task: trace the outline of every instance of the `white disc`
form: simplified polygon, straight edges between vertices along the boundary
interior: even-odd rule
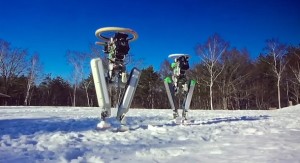
[[[96,30],[95,34],[100,40],[105,41],[109,41],[110,37],[113,37],[111,36],[107,36],[118,32],[120,32],[125,33],[129,35],[129,37],[128,41],[131,41],[129,42],[136,40],[138,38],[138,34],[133,30],[128,28],[118,27],[105,27],[101,28],[98,28],[100,29]],[[96,44],[101,45],[103,45],[103,42],[96,42]]]
[[[168,57],[173,59],[178,58],[182,56],[188,56],[189,58],[189,54],[170,54]]]

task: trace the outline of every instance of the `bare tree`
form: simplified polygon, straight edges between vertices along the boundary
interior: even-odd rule
[[[280,83],[282,79],[282,75],[287,64],[287,62],[285,58],[283,57],[285,56],[287,52],[286,50],[287,50],[285,45],[280,43],[279,42],[277,39],[270,39],[266,41],[266,49],[268,54],[271,55],[272,59],[272,61],[267,63],[271,66],[271,67],[274,74],[277,80],[277,86],[278,100],[278,104],[279,110],[281,107],[281,98],[280,93],[281,95],[280,88]]]
[[[197,83],[194,89],[193,101],[191,104],[192,107],[197,108],[209,109],[210,107],[209,97],[207,95],[208,91],[209,92],[206,86],[208,85],[208,81],[203,78],[205,76],[209,76],[207,72],[205,72],[204,64],[201,64],[199,63],[192,67],[191,70],[187,72],[187,76],[191,77],[189,78],[195,80],[196,80]]]
[[[6,55],[8,53],[9,43],[3,40],[0,40],[0,63],[2,63],[3,58],[4,60],[4,55]],[[1,72],[3,70],[1,69],[0,69]],[[0,68],[2,68],[1,66]]]
[[[288,90],[292,95],[290,98],[294,100],[297,104],[299,104],[300,98],[300,89],[299,91],[300,83],[300,47],[292,47],[288,49],[289,64],[288,64],[289,66],[287,67],[289,71],[287,71],[291,73],[291,76],[289,80],[291,84],[291,86],[289,87],[291,90],[290,92],[288,88]]]
[[[90,96],[88,91],[90,86],[92,82],[92,78],[90,75],[88,78],[83,80],[82,83],[82,85],[85,91],[85,95],[87,100],[87,106],[92,106]]]
[[[83,78],[83,72],[84,74],[83,66],[85,59],[85,53],[83,53],[75,51],[67,51],[67,57],[68,61],[73,67],[73,85],[72,102],[72,106],[76,106],[76,94],[77,90],[79,87],[79,85]]]
[[[0,39],[0,61],[1,65],[0,67],[0,71],[3,75],[4,67],[4,57],[7,56],[8,56],[10,45],[9,43],[5,41]]]
[[[295,79],[297,80],[298,84],[300,84],[300,55],[299,51],[300,53],[299,49],[298,52],[295,48],[293,51],[293,54],[297,57],[296,61],[296,65],[294,67],[290,67],[290,70],[291,68],[293,74],[294,74]]]
[[[39,68],[40,70],[39,62],[39,58],[38,54],[35,54],[31,57],[30,62],[30,68],[29,73],[27,79],[27,84],[26,93],[24,101],[24,105],[30,105],[30,92],[33,84],[36,79],[38,72]]]
[[[227,110],[228,109],[229,101],[235,101],[235,106],[231,104],[232,110],[236,107],[240,108],[240,99],[241,99],[245,98],[246,94],[242,88],[243,87],[246,80],[249,75],[248,68],[250,64],[250,61],[248,52],[244,50],[242,52],[234,48],[234,49],[226,51],[222,57],[221,56],[222,63],[223,61],[224,67],[223,72],[221,73],[218,81],[219,85],[222,98],[223,109]]]
[[[290,96],[289,98],[294,100],[296,103],[297,104],[299,104],[300,100],[300,91],[299,84],[298,84],[294,82],[293,81],[290,87],[291,91],[288,92],[292,94],[291,98]]]
[[[102,49],[102,47],[98,45],[92,44],[90,44],[90,48],[91,54],[90,52],[90,57],[93,58],[99,57],[104,60],[105,57],[104,54],[101,49]]]
[[[160,67],[159,75],[160,74],[162,78],[164,78],[168,76],[171,76],[172,75],[172,71],[170,62],[169,61],[165,59],[161,64]]]
[[[0,59],[1,57],[0,64],[0,76],[2,77],[3,83],[4,93],[9,95],[9,91],[11,83],[19,76],[23,73],[26,68],[26,57],[28,54],[27,50],[23,49],[15,48],[10,48],[10,44],[4,40],[0,40]]]
[[[202,45],[197,46],[197,53],[200,57],[205,66],[206,70],[208,73],[208,78],[207,82],[210,89],[210,105],[212,111],[213,109],[213,91],[212,87],[213,87],[215,81],[222,71],[224,67],[220,65],[220,58],[223,54],[229,45],[228,44],[228,43],[223,40],[218,34],[214,34],[213,36],[209,37],[207,41]]]

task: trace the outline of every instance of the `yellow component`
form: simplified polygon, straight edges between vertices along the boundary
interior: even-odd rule
[[[127,76],[125,72],[122,72],[122,81],[123,83],[127,83]]]

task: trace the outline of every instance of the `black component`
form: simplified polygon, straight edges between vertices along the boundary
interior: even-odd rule
[[[174,111],[173,114],[173,119],[177,119],[175,118],[179,117],[179,115],[177,111]]]
[[[115,45],[115,49],[114,50],[115,56],[114,61],[116,62],[120,62],[122,63],[125,57],[125,55],[127,55],[130,48],[129,46],[128,39],[128,35],[124,33],[118,33],[120,32],[116,33],[115,34],[113,38],[113,42],[107,42],[105,43],[103,52],[109,54],[112,49],[112,43]]]
[[[187,120],[187,111],[185,110],[183,110],[182,115],[183,120]]]
[[[127,55],[130,48],[128,42],[127,38],[128,36],[128,35],[124,33],[118,33],[120,32],[116,33],[113,39],[114,39],[114,42],[116,47],[115,51],[116,49],[116,55],[115,57],[116,61],[124,61],[122,60],[126,57],[124,56]]]
[[[185,71],[189,69],[189,67],[188,56],[182,56],[177,59],[177,60],[179,63],[180,70],[178,78],[179,80],[184,79],[186,78]]]
[[[179,62],[179,66],[181,70],[188,70],[189,69],[189,65],[188,58],[187,56],[182,56],[177,59]]]
[[[173,84],[173,86],[172,86],[175,94],[177,94],[177,90],[178,91],[176,86]],[[178,84],[178,83],[177,82],[177,84]]]
[[[101,119],[104,120],[105,120],[106,117],[108,117],[108,111],[103,111],[101,114]]]
[[[185,71],[186,70],[181,70],[180,68],[180,73],[178,79],[180,80],[181,79],[185,79],[186,78]]]
[[[109,48],[107,42],[105,42],[104,48],[103,52],[108,54],[109,52]]]
[[[120,116],[118,120],[121,122],[122,122],[123,118],[124,120],[125,114],[124,114]]]

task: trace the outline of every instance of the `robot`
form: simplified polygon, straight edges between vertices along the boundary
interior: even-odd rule
[[[97,127],[104,127],[106,118],[111,117],[111,102],[108,87],[115,87],[122,90],[118,100],[117,109],[117,114],[116,119],[124,125],[124,118],[129,109],[138,84],[141,73],[140,69],[134,68],[132,70],[128,77],[126,73],[126,65],[125,61],[127,56],[130,49],[129,43],[137,39],[138,37],[137,33],[129,28],[115,27],[104,27],[96,30],[95,35],[101,40],[95,43],[104,47],[103,52],[108,55],[107,60],[104,61],[100,58],[95,58],[91,60],[91,67],[97,98],[98,104],[101,109],[101,119],[103,123],[99,123]]]
[[[173,69],[172,77],[167,77],[164,79],[164,83],[167,93],[170,105],[173,111],[173,117],[175,120],[178,116],[179,118],[178,110],[182,108],[182,119],[183,121],[187,120],[187,113],[188,113],[192,97],[196,82],[195,80],[188,80],[186,76],[186,72],[189,68],[189,61],[188,63],[189,55],[187,54],[172,54],[168,56],[175,61],[171,64],[171,68]],[[181,104],[178,102],[182,101],[182,103]],[[179,99],[183,98],[183,100]]]

